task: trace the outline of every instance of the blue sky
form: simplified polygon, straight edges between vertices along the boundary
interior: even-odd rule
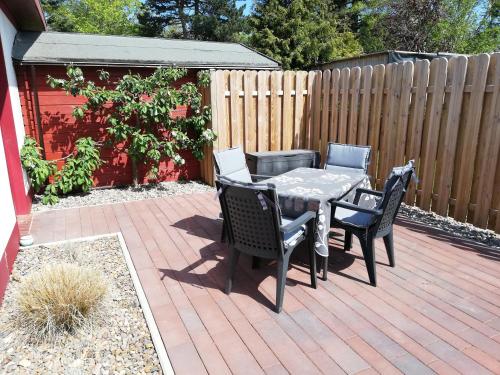
[[[237,6],[246,5],[245,9],[245,13],[243,14],[247,15],[249,14],[251,9],[253,0],[237,0]]]

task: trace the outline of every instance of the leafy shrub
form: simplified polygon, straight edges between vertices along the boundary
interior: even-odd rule
[[[20,153],[22,164],[31,181],[35,193],[38,193],[48,180],[49,176],[55,173],[57,169],[55,164],[42,158],[41,149],[33,138],[29,137],[26,137]]]
[[[32,182],[34,190],[38,193],[44,185],[45,187],[44,194],[42,198],[42,203],[47,204],[54,204],[58,202],[58,195],[73,192],[87,192],[91,188],[93,183],[92,176],[94,172],[102,163],[97,143],[89,137],[77,139],[75,146],[75,151],[64,158],[65,162],[64,166],[58,171],[56,164],[57,160],[48,161],[43,159],[41,155],[41,148],[37,146],[36,141],[30,137],[26,137],[24,144],[21,150],[21,161],[26,171]],[[46,186],[49,176],[53,176],[53,182]]]
[[[59,88],[74,96],[82,96],[87,100],[83,105],[75,107],[72,114],[76,119],[81,119],[90,113],[98,114],[108,126],[107,131],[115,145],[120,145],[120,150],[125,152],[130,156],[134,185],[138,185],[138,162],[150,165],[149,176],[156,179],[159,171],[158,166],[161,158],[168,157],[177,165],[182,165],[186,162],[179,153],[183,150],[189,150],[200,161],[204,156],[203,147],[216,139],[216,134],[206,126],[211,118],[210,106],[204,106],[200,90],[208,85],[210,81],[209,72],[199,71],[197,83],[187,82],[176,88],[175,83],[187,74],[187,69],[165,68],[158,68],[148,76],[130,73],[125,75],[116,82],[111,82],[109,73],[100,69],[98,76],[101,84],[86,80],[81,69],[74,66],[68,66],[66,74],[68,79],[60,79],[48,76],[47,82],[51,88]],[[181,106],[185,106],[189,109],[186,117],[172,116],[172,112]]]
[[[20,326],[32,341],[38,341],[53,339],[65,332],[72,332],[88,323],[100,305],[106,292],[106,286],[105,282],[99,273],[92,269],[71,264],[62,263],[45,266],[41,270],[26,277],[21,284],[17,300],[19,311],[17,318]]]

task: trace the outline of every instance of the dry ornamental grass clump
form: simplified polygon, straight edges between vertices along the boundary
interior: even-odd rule
[[[17,299],[19,310],[17,318],[20,327],[31,340],[37,341],[53,339],[65,332],[73,332],[77,329],[86,325],[97,311],[106,292],[106,285],[100,273],[90,268],[66,263],[44,266],[40,271],[27,276],[22,283]]]

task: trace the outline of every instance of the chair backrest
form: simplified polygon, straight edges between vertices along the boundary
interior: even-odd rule
[[[277,259],[283,256],[283,248],[281,234],[279,229],[281,224],[281,217],[279,213],[278,201],[275,189],[272,185],[235,183],[222,179],[216,181],[219,198],[228,235],[229,244],[232,245],[240,251],[255,256],[272,259]]]
[[[213,154],[216,172],[218,175],[227,177],[235,181],[250,183],[252,182],[252,178],[246,163],[245,155],[241,147],[230,148]]]
[[[414,172],[414,162],[412,159],[407,165],[394,168],[386,181],[384,187],[384,194],[382,199],[379,203],[377,208],[381,209],[383,213],[377,224],[377,235],[384,235],[389,232],[398,212],[401,203],[403,199]]]
[[[325,169],[329,169],[331,167],[341,167],[361,170],[366,173],[370,160],[371,146],[363,146],[344,144],[328,143],[327,155],[325,163]]]

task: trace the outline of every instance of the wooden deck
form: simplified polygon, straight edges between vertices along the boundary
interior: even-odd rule
[[[294,265],[289,271],[283,312],[278,315],[272,311],[275,293],[275,265],[267,265],[252,271],[249,259],[242,258],[231,296],[222,293],[226,271],[227,249],[219,243],[220,223],[215,221],[220,209],[212,194],[195,194],[162,199],[52,211],[35,215],[31,231],[37,243],[122,231],[146,293],[173,367],[178,374],[271,373],[385,374],[400,373],[484,374],[500,372],[500,252],[452,238],[445,233],[399,220],[395,230],[396,268],[389,268],[382,241],[377,241],[378,288],[367,285],[367,274],[357,240],[351,253],[340,252],[338,243],[332,250],[333,256],[328,282],[318,280],[318,290],[310,289],[307,268]]]

